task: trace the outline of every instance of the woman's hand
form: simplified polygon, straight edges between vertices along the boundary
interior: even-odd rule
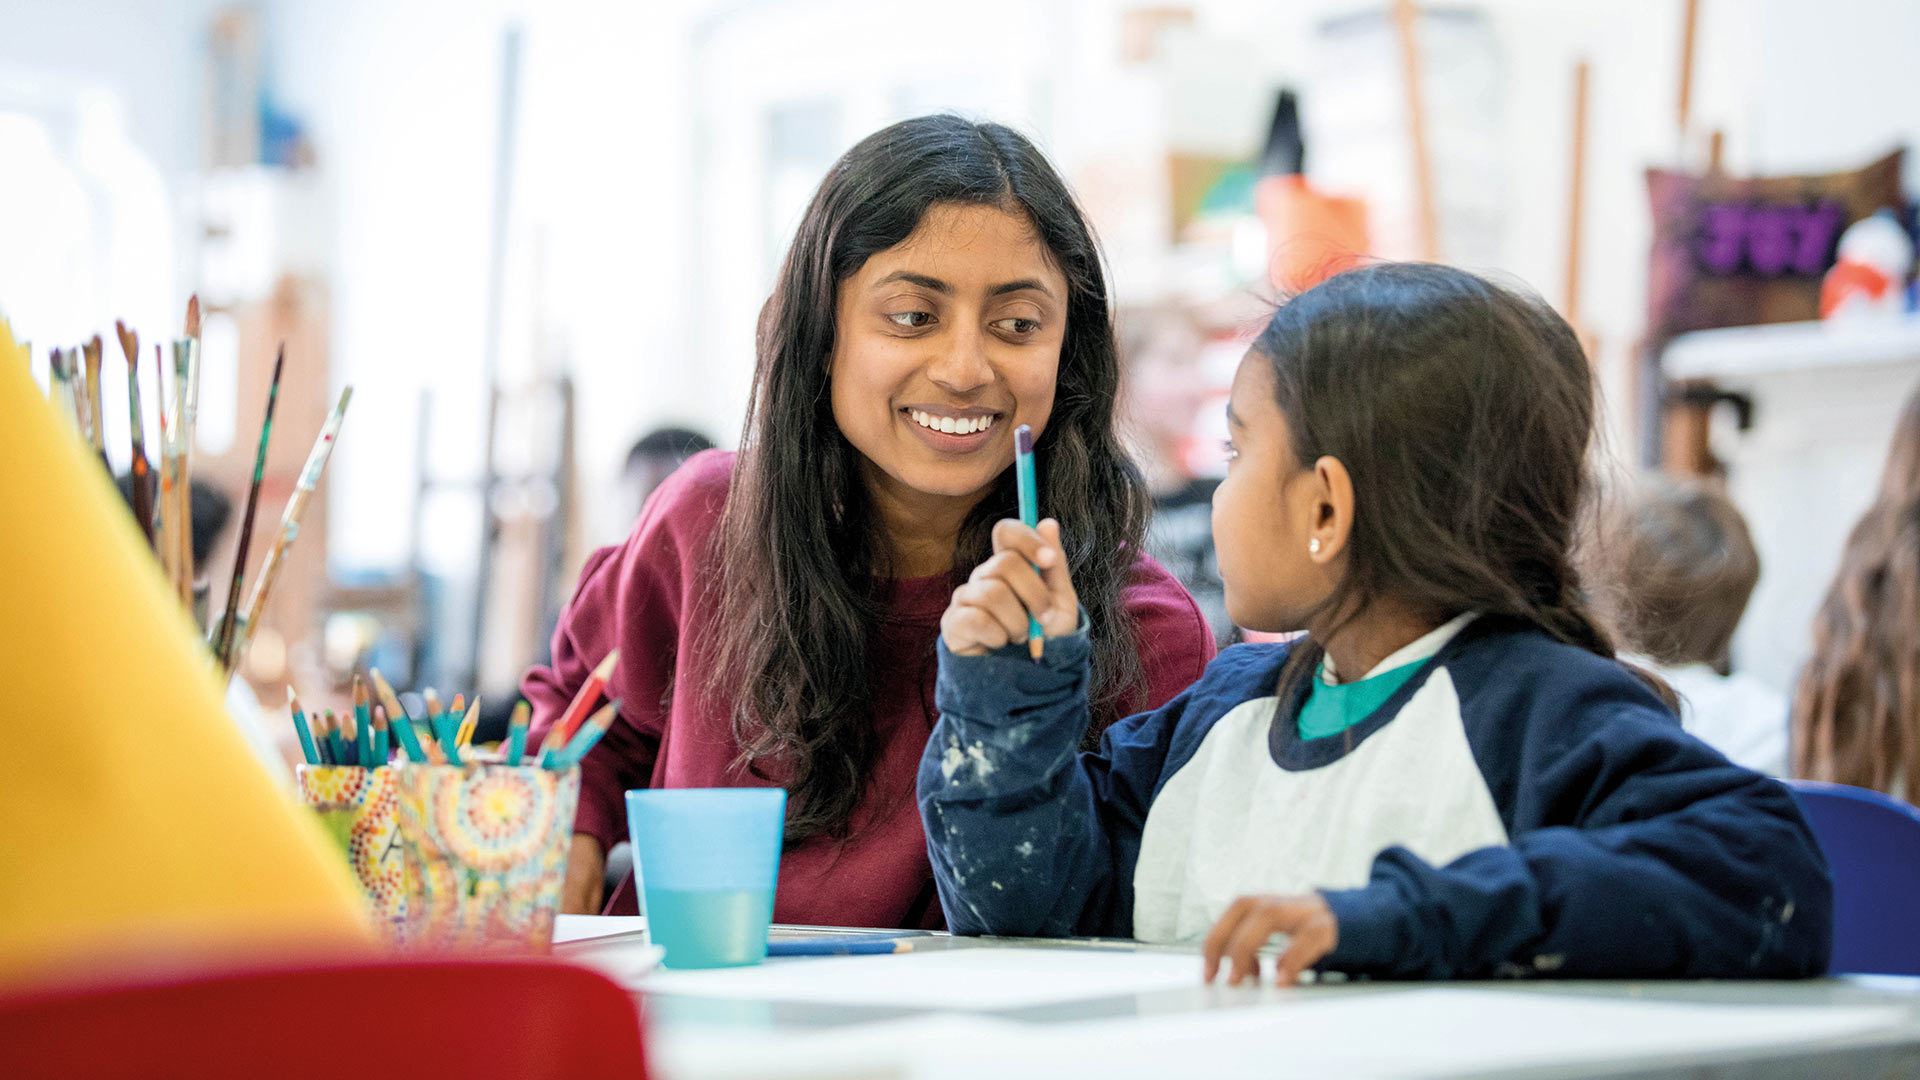
[[[1297,984],[1300,974],[1329,954],[1338,943],[1338,922],[1321,895],[1317,893],[1300,896],[1246,896],[1234,901],[1208,934],[1204,942],[1205,981],[1212,982],[1224,959],[1232,962],[1227,984],[1233,986],[1250,976],[1257,984],[1259,977],[1258,951],[1277,933],[1289,934],[1289,943],[1276,962],[1276,984],[1284,986]]]
[[[573,834],[561,900],[561,913],[599,915],[604,907],[604,880],[606,856],[598,839],[586,834]]]
[[[1039,620],[1044,636],[1071,635],[1079,626],[1079,604],[1071,582],[1056,520],[1042,520],[1037,530],[1010,518],[995,524],[992,535],[994,554],[974,570],[967,583],[956,589],[940,626],[947,649],[958,655],[978,655],[1029,639],[1029,615]]]

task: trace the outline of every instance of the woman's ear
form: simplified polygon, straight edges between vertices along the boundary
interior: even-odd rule
[[[1315,500],[1308,530],[1310,559],[1320,565],[1329,565],[1343,552],[1351,534],[1354,510],[1354,497],[1350,474],[1342,462],[1335,457],[1323,456],[1314,463]]]

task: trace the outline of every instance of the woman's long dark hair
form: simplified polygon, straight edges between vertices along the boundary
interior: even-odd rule
[[[1119,373],[1106,284],[1097,243],[1065,184],[1030,142],[1006,127],[932,115],[898,123],[863,139],[832,167],[806,210],[760,322],[754,386],[719,537],[722,578],[710,692],[728,702],[744,768],[777,763],[790,791],[787,842],[846,834],[851,814],[866,789],[877,751],[871,687],[877,665],[903,661],[869,653],[885,613],[877,599],[891,562],[862,479],[859,453],[838,430],[830,409],[828,366],[835,344],[837,290],[871,256],[903,242],[937,203],[1001,207],[1028,219],[1066,279],[1070,298],[1053,410],[1036,449],[1041,506],[1061,523],[1069,564],[1091,628],[1094,714],[1128,703],[1141,681],[1133,631],[1119,594],[1139,549],[1148,501],[1142,480],[1115,437],[1113,417]],[[966,520],[955,553],[955,577],[989,555],[992,522],[1017,513],[1014,479],[1009,468]]]
[[[1338,458],[1352,475],[1355,504],[1343,578],[1315,615],[1331,617],[1334,632],[1375,597],[1389,596],[1436,620],[1471,611],[1523,620],[1561,641],[1614,659],[1614,639],[1588,607],[1574,555],[1577,536],[1589,519],[1587,456],[1595,431],[1595,397],[1589,364],[1573,330],[1542,301],[1501,288],[1466,271],[1430,264],[1381,263],[1341,273],[1281,306],[1253,347],[1273,364],[1279,407],[1291,430],[1293,453],[1305,467],[1324,455]],[[1283,687],[1295,687],[1324,654],[1312,639],[1293,656],[1282,677]],[[1639,672],[1671,707],[1673,693],[1658,680]]]
[[[1920,390],[1908,399],[1892,441],[1876,501],[1854,528],[1842,553],[1839,569],[1813,625],[1813,652],[1801,675],[1793,705],[1793,768],[1797,776],[1889,791],[1899,779],[1910,802],[1920,796]]]

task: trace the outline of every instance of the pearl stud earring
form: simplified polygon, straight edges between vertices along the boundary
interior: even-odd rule
[[[1317,537],[1310,539],[1309,550],[1310,554],[1318,554],[1321,549],[1321,542]]]

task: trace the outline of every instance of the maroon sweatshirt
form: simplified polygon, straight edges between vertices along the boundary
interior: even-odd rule
[[[627,834],[623,792],[634,788],[713,787],[771,784],[733,767],[739,751],[726,710],[702,699],[700,680],[713,662],[706,641],[715,610],[703,591],[716,577],[712,542],[729,488],[733,453],[708,450],[691,459],[651,496],[626,542],[597,551],[585,564],[576,593],[555,629],[550,666],[531,669],[521,687],[533,710],[531,745],[537,745],[598,661],[616,646],[622,652],[606,695],[623,703],[611,730],[582,761],[582,788],[575,828],[610,848]],[[783,852],[773,918],[782,923],[879,927],[942,926],[914,788],[921,754],[937,715],[934,710],[935,640],[954,583],[945,575],[889,583],[890,616],[878,634],[874,711],[882,742],[868,789],[855,808],[847,840],[815,838]],[[1147,692],[1140,708],[1156,708],[1196,680],[1215,651],[1212,634],[1189,595],[1158,563],[1143,555],[1131,570],[1123,597],[1137,627]],[[631,877],[607,904],[610,914],[635,911]],[[1103,726],[1120,717],[1099,716]]]

